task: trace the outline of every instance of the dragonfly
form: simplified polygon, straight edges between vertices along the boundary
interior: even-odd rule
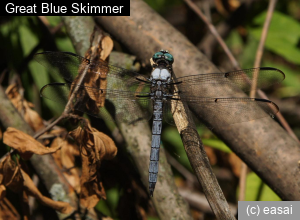
[[[128,123],[134,123],[142,119],[152,120],[152,137],[149,170],[149,194],[153,196],[158,174],[159,162],[159,152],[161,141],[161,135],[163,119],[172,124],[172,116],[177,102],[183,102],[197,107],[205,112],[204,119],[214,119],[214,127],[225,127],[232,124],[254,120],[270,116],[274,117],[279,111],[278,106],[272,101],[264,99],[235,96],[226,97],[226,87],[230,87],[234,91],[250,91],[253,74],[259,73],[256,82],[258,88],[265,88],[282,82],[285,77],[284,73],[278,69],[271,67],[261,67],[234,71],[223,73],[212,73],[192,75],[175,78],[173,70],[174,57],[166,50],[162,50],[155,53],[152,57],[152,72],[148,76],[123,68],[112,65],[102,60],[93,60],[68,52],[44,52],[35,54],[35,60],[47,68],[65,79],[66,83],[50,83],[41,88],[40,95],[45,98],[69,106],[74,111],[83,112],[95,117],[106,117],[108,111],[115,120],[121,120]],[[142,110],[137,111],[138,107]]]

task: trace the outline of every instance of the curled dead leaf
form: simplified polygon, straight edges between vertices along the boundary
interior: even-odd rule
[[[82,155],[82,173],[80,181],[81,183],[80,203],[85,207],[88,208],[86,209],[92,208],[98,203],[101,198],[106,200],[106,194],[103,186],[101,181],[100,180],[100,175],[97,171],[98,164],[97,163],[91,164],[90,163],[88,156]]]
[[[4,185],[0,185],[0,201],[5,197],[6,193],[6,187]]]
[[[74,144],[73,144],[66,140],[62,140],[62,139],[58,137],[58,138],[54,139],[51,145],[51,148],[56,148],[58,144],[59,145],[62,145],[60,149],[54,153],[52,155],[55,161],[62,170],[66,170],[63,173],[65,177],[68,181],[73,187],[76,191],[78,194],[80,191],[80,181],[79,172],[77,168],[75,166],[75,156],[79,156],[80,154],[78,147]]]
[[[37,199],[42,203],[62,213],[70,213],[73,209],[69,203],[59,201],[55,201],[49,198],[42,195],[33,182],[26,172],[22,170],[20,166],[17,166],[15,162],[11,159],[11,155],[8,155],[0,164],[0,171],[3,177],[0,183],[0,185],[4,185],[13,191],[17,193],[23,191],[23,202],[27,202],[27,195],[33,196]]]
[[[34,131],[38,131],[44,127],[43,120],[38,114],[36,111],[32,110],[33,104],[27,101],[23,98],[19,92],[19,86],[16,84],[11,84],[6,90],[6,94],[12,103],[18,111],[24,118],[25,120],[31,127]]]
[[[117,154],[117,149],[112,139],[103,133],[98,131],[90,126],[88,123],[87,126],[79,127],[73,131],[69,133],[79,144],[81,148],[82,170],[81,181],[81,189],[80,200],[81,204],[87,208],[91,208],[95,206],[101,198],[106,199],[106,195],[102,183],[100,179],[100,173],[98,172],[102,159],[111,159]]]
[[[53,153],[59,149],[61,145],[59,145],[54,148],[52,148],[46,147],[34,139],[34,138],[27,134],[21,131],[11,127],[8,127],[3,136],[3,143],[6,144],[11,147],[18,151],[22,158],[27,159],[29,159],[33,154],[37,154],[41,155]]]
[[[102,60],[106,60],[107,58],[110,54],[113,48],[113,43],[112,39],[108,36],[104,36],[101,40],[101,45],[102,51],[100,53],[100,57]]]
[[[15,208],[9,201],[9,200],[5,198],[2,200],[0,200],[0,220],[20,220],[21,218],[19,214]],[[26,219],[24,218],[23,218],[24,220]]]
[[[110,137],[94,128],[93,129],[89,123],[88,122],[87,126],[82,127],[80,126],[78,127],[74,130],[68,133],[80,144],[81,148],[85,148],[85,150],[91,154],[90,156],[95,158],[96,161],[102,161],[100,160],[105,159],[109,160],[115,157],[117,153],[117,148],[113,141]]]
[[[104,106],[106,96],[107,82],[106,76],[107,76],[109,69],[108,63],[105,61],[111,52],[113,48],[113,43],[112,39],[108,36],[104,35],[101,30],[95,29],[91,37],[90,42],[90,46],[89,50],[85,53],[85,57],[91,61],[88,69],[85,68],[86,60],[84,61],[84,65],[81,65],[78,76],[74,80],[74,84],[84,85],[86,90],[76,90],[76,86],[71,86],[71,90],[72,92],[76,91],[76,100],[84,100],[85,108],[98,115],[99,108]],[[100,74],[94,74],[95,72]],[[100,88],[98,89],[92,89],[94,88]]]
[[[17,193],[21,191],[22,191],[23,183],[23,179],[22,175],[20,171],[20,167],[16,165],[16,164],[12,159],[10,154],[1,162],[0,166],[1,180],[0,184],[5,186],[12,190],[12,191]]]
[[[68,203],[60,201],[55,201],[49,198],[42,195],[26,172],[24,172],[21,168],[21,172],[24,179],[24,188],[28,194],[29,195],[33,196],[37,199],[43,204],[52,208],[55,209],[55,210],[65,214],[71,213],[73,211],[73,207]]]

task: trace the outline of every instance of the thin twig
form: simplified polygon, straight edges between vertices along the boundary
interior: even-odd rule
[[[195,13],[204,21],[210,30],[213,35],[214,35],[228,57],[233,65],[235,69],[241,69],[239,65],[237,60],[236,60],[228,47],[222,38],[219,34],[214,26],[209,21],[199,8],[190,0],[184,0]]]
[[[241,162],[241,170],[239,180],[239,192],[238,201],[244,201],[245,199],[246,188],[247,174],[248,168],[246,164],[242,161]]]
[[[187,200],[191,207],[192,207],[200,211],[207,213],[212,213],[212,210],[211,210],[206,198],[205,197],[202,193],[197,192],[182,188],[178,188],[179,193]],[[229,205],[230,209],[233,214],[237,213],[237,206],[231,203],[229,203]]]
[[[260,40],[255,59],[254,67],[259,67],[261,62],[264,47],[267,36],[268,31],[271,21],[273,13],[276,3],[277,0],[270,0],[267,13],[267,16],[265,20]],[[240,192],[239,193],[239,201],[245,201],[246,183],[247,173],[248,169],[246,164],[242,161],[241,168],[241,173],[239,181]],[[257,82],[259,74],[259,71],[255,71],[253,75],[251,86],[250,95],[251,98],[255,98],[255,96],[257,89]]]
[[[39,131],[36,133],[35,134],[33,137],[33,138],[38,139],[38,137],[39,137],[43,134],[48,131],[61,121],[63,119],[69,116],[68,115],[68,114],[63,113],[63,114],[50,124],[46,127],[40,131]]]
[[[276,3],[277,0],[270,0],[269,4],[266,18],[264,24],[260,40],[259,45],[257,49],[256,55],[255,57],[254,68],[260,66],[264,48],[265,42],[267,37],[268,31],[271,21],[273,13]],[[259,71],[255,71],[253,75],[253,77],[251,87],[250,96],[251,98],[255,98],[255,94],[257,89],[257,80],[259,75]]]
[[[52,35],[56,34],[56,32],[57,32],[63,27],[63,23],[61,22],[54,27],[51,27],[49,22],[47,18],[45,17],[47,16],[38,16],[38,17],[43,24],[47,27],[49,31]]]
[[[193,184],[198,183],[197,178],[188,170],[182,165],[166,151],[165,151],[169,164],[171,164],[178,172],[184,176],[189,183]]]

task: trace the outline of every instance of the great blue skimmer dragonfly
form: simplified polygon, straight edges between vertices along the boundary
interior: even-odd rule
[[[170,119],[172,105],[176,106],[177,101],[183,101],[195,105],[209,113],[208,118],[218,118],[217,123],[213,126],[226,126],[234,123],[253,120],[265,117],[269,115],[274,116],[279,110],[276,104],[271,101],[263,99],[238,97],[226,97],[224,90],[218,89],[218,85],[226,86],[249,91],[251,86],[251,77],[254,72],[260,72],[256,83],[260,89],[281,82],[285,77],[284,73],[278,69],[267,67],[262,67],[222,73],[214,73],[193,75],[174,79],[172,67],[174,60],[173,56],[164,49],[152,55],[152,71],[150,76],[145,76],[135,72],[111,65],[101,60],[93,61],[69,52],[45,52],[36,54],[35,58],[39,63],[63,77],[68,83],[51,83],[44,86],[40,92],[42,97],[65,104],[71,102],[72,108],[96,117],[105,115],[103,109],[109,109],[114,106],[110,113],[115,114],[115,118],[128,122],[133,122],[143,118],[150,119],[153,114],[152,139],[149,172],[149,191],[152,196],[157,179],[159,155],[159,149],[161,141],[162,118]],[[192,91],[198,96],[192,95],[187,91]],[[142,111],[135,110],[142,107]]]

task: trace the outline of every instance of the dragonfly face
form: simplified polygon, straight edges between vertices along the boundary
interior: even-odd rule
[[[158,64],[162,62],[164,62],[170,65],[172,65],[174,61],[174,59],[172,55],[166,50],[162,50],[154,54],[152,58],[155,63]]]
[[[166,81],[171,79],[172,63],[173,65],[174,60],[173,56],[165,50],[161,50],[153,55],[152,59],[154,63],[152,66],[153,68],[153,70],[151,74],[151,80],[159,80]]]

